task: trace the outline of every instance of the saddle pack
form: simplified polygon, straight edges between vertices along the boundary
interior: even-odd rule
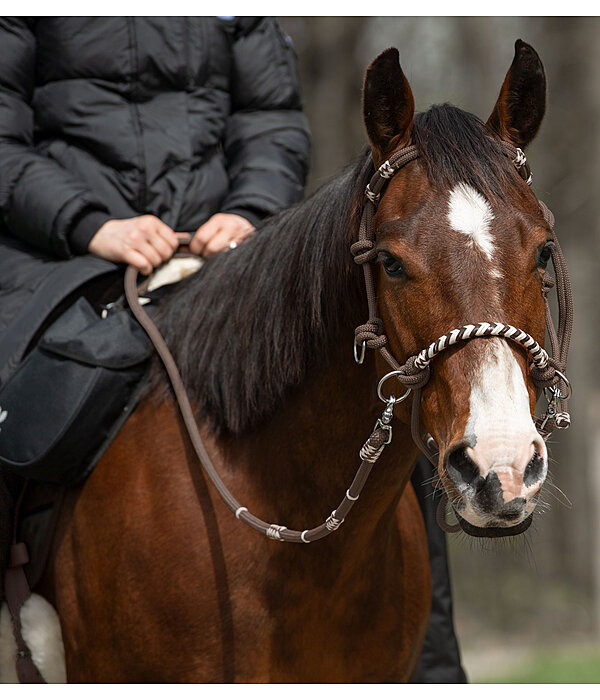
[[[137,403],[152,351],[150,342],[122,301],[123,285],[121,268],[86,257],[78,260],[59,262],[17,313],[0,338],[0,353],[2,377],[0,387],[0,466],[23,478],[58,484],[70,484],[81,480],[89,474]]]

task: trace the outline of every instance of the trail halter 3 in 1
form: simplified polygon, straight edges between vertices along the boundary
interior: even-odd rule
[[[481,337],[500,337],[519,344],[526,349],[531,358],[530,375],[539,392],[543,390],[548,403],[545,413],[536,420],[536,426],[545,441],[555,428],[564,429],[569,427],[568,400],[571,394],[571,387],[566,375],[566,368],[573,318],[571,289],[566,266],[554,229],[554,217],[544,203],[538,200],[545,218],[552,231],[551,254],[557,278],[559,310],[559,327],[557,332],[554,326],[549,305],[548,294],[553,285],[551,277],[546,273],[541,284],[546,310],[546,325],[552,349],[552,358],[527,332],[502,322],[481,322],[454,329],[437,339],[426,348],[400,365],[387,348],[388,341],[383,332],[383,323],[376,315],[376,301],[372,265],[377,256],[372,221],[383,190],[392,177],[403,167],[419,156],[418,149],[412,145],[399,151],[379,167],[366,187],[364,208],[359,230],[359,238],[351,247],[355,262],[363,267],[370,320],[355,329],[354,356],[357,363],[362,363],[366,348],[377,349],[392,369],[379,383],[378,396],[383,402],[396,404],[404,400],[413,392],[411,427],[413,441],[435,465],[438,448],[430,435],[423,438],[419,421],[421,390],[430,378],[430,363],[442,351],[458,343]],[[520,176],[530,185],[532,181],[532,175],[523,151],[506,142],[501,142],[504,152],[511,160]],[[382,396],[381,385],[393,376],[407,388],[400,398]]]
[[[139,303],[136,283],[138,271],[130,265],[125,273],[125,293],[132,312],[148,334],[168,373],[192,445],[207,475],[235,517],[273,540],[307,544],[327,536],[339,528],[359,497],[374,464],[392,438],[391,422],[395,405],[413,394],[411,430],[414,441],[435,465],[437,446],[431,436],[422,437],[419,418],[421,390],[430,378],[430,362],[441,352],[452,345],[478,337],[502,337],[522,345],[532,357],[531,376],[538,389],[545,392],[549,404],[545,413],[535,423],[545,440],[554,428],[567,428],[570,422],[567,405],[571,387],[566,377],[566,364],[572,324],[572,308],[571,293],[566,267],[558,242],[553,234],[552,258],[558,280],[559,326],[557,333],[552,322],[547,295],[553,284],[549,276],[544,277],[543,290],[546,306],[546,324],[552,347],[553,358],[526,332],[500,322],[479,323],[452,330],[400,366],[389,351],[382,321],[377,316],[372,264],[376,256],[372,219],[383,189],[395,173],[419,155],[416,147],[410,146],[397,152],[377,170],[366,189],[358,240],[351,247],[355,262],[363,266],[370,319],[355,330],[354,359],[362,364],[367,348],[377,349],[393,370],[379,380],[377,394],[386,406],[372,433],[359,452],[361,462],[353,480],[341,501],[321,525],[311,529],[295,530],[283,525],[269,523],[257,517],[235,499],[222,480],[207,452],[200,435],[189,399],[175,362],[161,334]],[[503,148],[521,176],[530,184],[531,174],[523,151],[503,141]],[[399,398],[383,395],[384,384],[394,377],[405,386],[405,393]],[[553,230],[554,217],[544,204],[540,202],[546,220]]]
[[[525,331],[501,322],[480,322],[455,329],[440,337],[416,355],[410,357],[401,366],[387,348],[388,341],[383,331],[383,323],[376,315],[376,301],[372,265],[377,256],[372,221],[383,191],[390,180],[399,170],[419,156],[416,146],[409,146],[397,152],[378,168],[365,190],[365,202],[359,230],[359,238],[351,247],[355,262],[363,267],[369,314],[368,322],[355,329],[354,352],[355,362],[362,364],[367,347],[378,350],[392,370],[381,379],[378,386],[378,396],[386,405],[386,410],[403,401],[413,392],[411,431],[414,442],[433,464],[437,466],[438,447],[430,435],[423,436],[420,426],[421,389],[429,382],[431,361],[444,350],[458,343],[480,337],[500,337],[522,345],[531,357],[530,374],[539,394],[543,390],[547,403],[546,411],[536,421],[536,428],[545,441],[555,429],[567,429],[570,424],[568,401],[571,395],[571,385],[565,374],[573,320],[572,295],[566,264],[554,230],[554,216],[545,204],[538,200],[545,219],[552,231],[551,255],[557,279],[559,315],[559,328],[555,329],[547,295],[555,283],[546,272],[541,283],[546,313],[546,329],[551,343],[552,357]],[[528,186],[532,184],[532,174],[523,150],[503,141],[502,148]],[[386,398],[382,392],[382,385],[390,378],[398,379],[406,390],[398,399],[393,394]],[[461,529],[459,525],[448,525],[445,520],[445,511],[448,500],[444,494],[438,510],[438,524],[447,531],[455,532]]]

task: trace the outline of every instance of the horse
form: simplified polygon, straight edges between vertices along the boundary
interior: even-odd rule
[[[392,354],[405,360],[451,329],[483,319],[509,324],[544,342],[545,314],[541,286],[551,232],[538,201],[502,148],[503,141],[523,150],[537,133],[545,111],[545,73],[535,49],[520,41],[487,123],[448,103],[415,114],[413,95],[394,48],[383,52],[366,70],[362,109],[369,145],[357,161],[307,199],[267,220],[250,240],[213,258],[162,300],[157,319],[182,373],[206,448],[227,487],[242,498],[246,509],[270,521],[303,530],[323,521],[352,478],[361,445],[382,412],[374,387],[389,368],[369,351],[360,365],[353,358],[354,329],[367,314],[362,274],[348,250],[357,237],[366,187],[375,171],[401,150],[414,144],[420,155],[391,176],[374,215],[376,304]],[[237,519],[204,476],[160,367],[156,364],[145,395],[88,479],[67,493],[40,591],[54,604],[60,616],[69,682],[303,682],[408,682],[415,668],[427,627],[431,596],[425,528],[409,478],[420,452],[411,437],[410,399],[393,405],[393,439],[382,454],[349,518],[329,537],[297,546],[262,536]],[[433,360],[430,380],[421,392],[420,422],[439,447],[437,479],[466,524],[508,532],[530,518],[549,467],[546,447],[532,420],[536,398],[525,348],[498,337],[483,337],[451,346]]]

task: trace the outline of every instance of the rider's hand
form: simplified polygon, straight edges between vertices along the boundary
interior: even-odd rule
[[[237,244],[255,230],[253,226],[247,219],[235,214],[217,213],[198,228],[190,244],[190,249],[192,253],[208,258],[217,253],[228,248],[232,244]]]
[[[92,238],[88,247],[89,252],[108,260],[127,263],[136,267],[145,275],[149,275],[155,267],[170,259],[178,247],[178,238],[171,228],[156,217],[149,214],[128,219],[113,219],[105,222]]]

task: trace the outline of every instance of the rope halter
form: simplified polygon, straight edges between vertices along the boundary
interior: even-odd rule
[[[566,366],[573,319],[571,290],[565,262],[554,231],[554,217],[546,205],[538,200],[545,218],[553,233],[552,261],[556,272],[559,307],[559,330],[555,330],[548,301],[548,293],[553,285],[551,278],[545,274],[542,288],[546,309],[546,325],[552,349],[553,358],[526,331],[501,322],[482,322],[457,328],[442,336],[401,365],[390,352],[382,321],[376,314],[376,297],[372,265],[377,257],[372,220],[385,188],[392,177],[406,165],[419,156],[418,148],[411,145],[395,153],[377,169],[366,187],[358,240],[351,245],[350,250],[355,262],[363,267],[369,315],[368,321],[355,329],[354,358],[360,365],[364,360],[366,348],[378,350],[393,370],[379,381],[378,394],[381,401],[397,403],[405,399],[412,390],[413,396],[411,427],[413,440],[435,465],[437,456],[437,445],[429,434],[424,441],[420,429],[420,391],[430,379],[430,363],[442,351],[458,343],[481,337],[500,337],[519,344],[528,352],[531,359],[530,374],[539,394],[543,389],[548,403],[546,412],[536,420],[536,426],[545,441],[555,428],[568,428],[570,424],[567,401],[571,394],[571,387],[566,375]],[[501,147],[525,182],[531,186],[532,174],[527,159],[522,150],[507,142],[502,142]],[[382,392],[382,385],[393,376],[408,389],[399,400],[394,397],[385,398]]]

